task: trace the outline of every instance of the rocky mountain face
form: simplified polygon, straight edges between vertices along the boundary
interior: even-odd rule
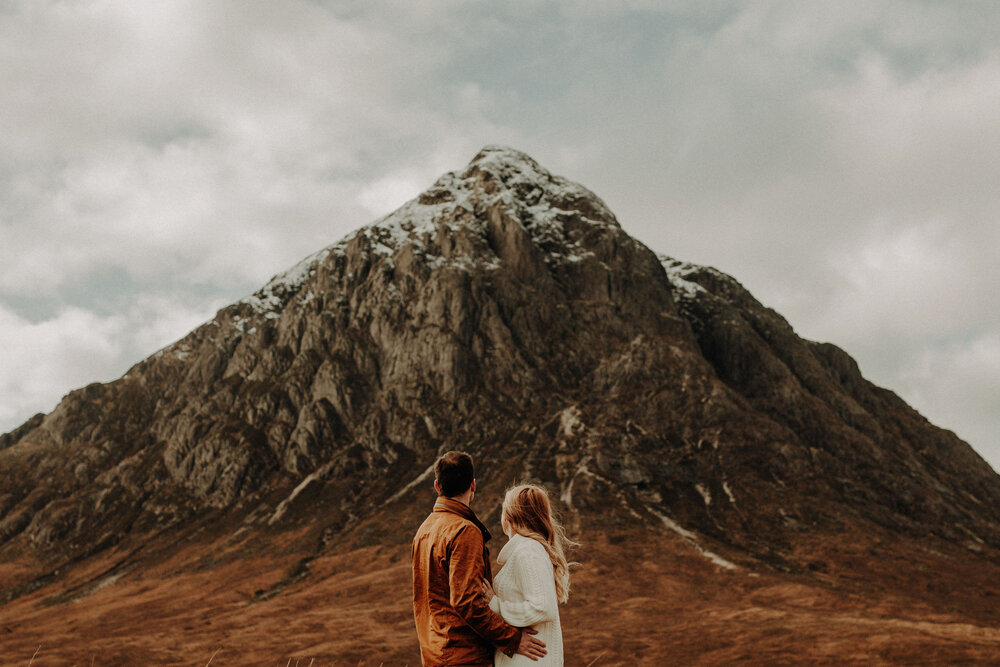
[[[437,453],[462,448],[476,456],[482,488],[498,491],[512,480],[530,477],[549,485],[572,525],[598,531],[632,523],[678,536],[723,568],[750,562],[788,572],[821,567],[796,555],[795,542],[813,533],[835,534],[850,526],[873,526],[893,534],[957,545],[974,557],[1000,550],[1000,478],[958,437],[929,423],[891,392],[866,382],[848,354],[831,344],[803,341],[780,315],[762,305],[733,278],[712,269],[656,255],[626,233],[599,197],[510,149],[487,147],[461,172],[446,174],[416,200],[312,256],[112,383],[91,385],[68,395],[50,415],[39,415],[0,439],[0,560],[33,553],[49,568],[5,581],[8,600],[40,585],[60,568],[130,540],[185,530],[194,521],[216,521],[262,536],[322,516],[313,547],[318,553],[344,543],[406,542],[425,507],[411,502],[426,495]]]

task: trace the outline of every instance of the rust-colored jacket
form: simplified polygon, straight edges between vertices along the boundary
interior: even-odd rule
[[[492,581],[489,552],[486,543],[492,536],[469,507],[458,501],[439,496],[432,512],[417,531],[412,544],[414,618],[424,666],[493,665],[495,648],[510,656],[515,653],[521,638],[521,630],[510,625],[489,608],[482,590],[482,580]]]

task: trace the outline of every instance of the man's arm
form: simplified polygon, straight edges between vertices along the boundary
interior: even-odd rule
[[[490,609],[482,591],[482,583],[486,576],[484,569],[483,556],[484,544],[481,531],[471,524],[458,534],[453,543],[449,563],[450,604],[474,631],[510,657],[517,651],[521,641],[522,630],[509,625],[497,614]]]

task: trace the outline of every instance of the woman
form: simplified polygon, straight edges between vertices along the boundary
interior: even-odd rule
[[[547,491],[538,486],[523,483],[508,490],[502,505],[501,525],[509,540],[497,556],[502,567],[494,581],[495,591],[484,581],[484,588],[492,610],[500,614],[509,624],[519,627],[533,627],[538,633],[535,637],[546,644],[547,655],[536,662],[519,654],[509,658],[498,650],[495,656],[495,666],[522,665],[563,665],[563,649],[558,603],[567,601],[570,587],[569,567],[563,549],[575,544],[566,538],[562,527],[553,516]]]

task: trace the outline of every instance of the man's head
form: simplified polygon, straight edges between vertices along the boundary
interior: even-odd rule
[[[459,451],[449,451],[440,457],[435,464],[435,488],[441,496],[452,498],[464,495],[473,485],[475,476],[472,458],[469,454]]]

